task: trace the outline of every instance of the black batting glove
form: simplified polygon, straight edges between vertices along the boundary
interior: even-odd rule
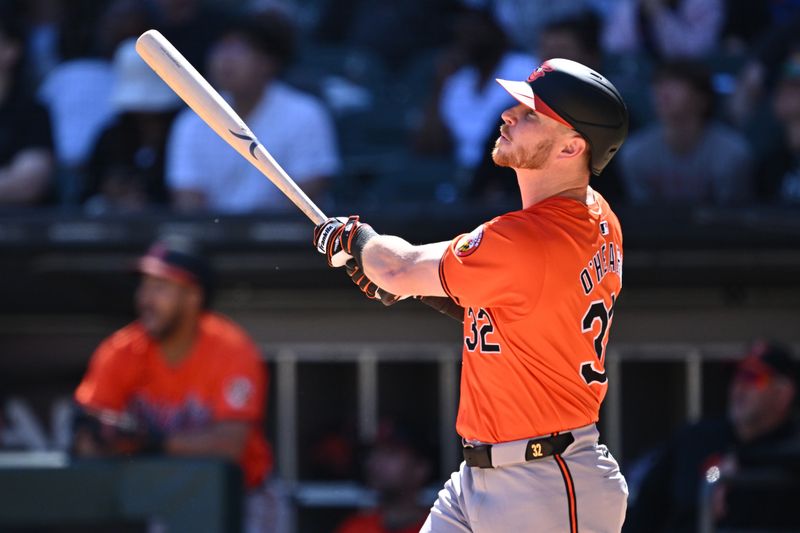
[[[397,302],[401,298],[384,290],[379,287],[367,277],[363,270],[354,259],[350,259],[345,265],[346,270],[348,275],[353,282],[368,298],[380,300],[386,306],[390,306]]]
[[[356,214],[346,219],[342,217],[330,218],[315,227],[313,238],[313,243],[319,252],[326,255],[329,266],[340,267],[353,257],[358,264],[362,266],[361,255],[364,247],[369,240],[377,235],[370,225],[361,222]]]

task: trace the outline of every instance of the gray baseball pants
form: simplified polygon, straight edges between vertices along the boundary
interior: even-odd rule
[[[570,431],[576,439],[560,454],[525,462],[523,458],[517,463],[514,457],[524,458],[527,440],[501,444],[505,465],[493,468],[470,467],[463,463],[441,490],[420,533],[616,533],[621,530],[626,510],[628,490],[626,482],[615,459],[611,455],[605,445],[598,444],[598,431],[594,424]]]

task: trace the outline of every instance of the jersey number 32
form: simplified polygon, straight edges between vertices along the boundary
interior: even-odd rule
[[[607,382],[607,375],[604,367],[605,357],[605,350],[608,338],[608,329],[613,315],[615,300],[615,295],[611,293],[611,306],[607,307],[603,300],[592,301],[582,320],[581,326],[584,333],[594,333],[593,344],[596,360],[586,361],[581,364],[580,373],[587,385],[594,383],[603,384]]]
[[[467,349],[471,352],[477,350],[482,353],[500,353],[501,349],[500,345],[489,341],[486,337],[494,332],[494,327],[491,316],[483,307],[476,310],[470,307],[467,312],[469,321],[471,319],[470,335],[465,338],[465,344]]]

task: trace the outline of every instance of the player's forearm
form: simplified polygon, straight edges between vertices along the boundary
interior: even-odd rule
[[[164,449],[166,453],[174,455],[210,455],[219,456],[236,461],[240,458],[245,446],[248,429],[246,423],[234,422],[218,423],[208,428],[171,434],[164,440]]]
[[[447,242],[415,246],[398,237],[386,235],[382,235],[371,239],[366,245],[362,254],[362,258],[365,274],[377,285],[388,292],[399,295],[430,296],[446,296],[440,281],[438,271],[439,262],[447,246]]]

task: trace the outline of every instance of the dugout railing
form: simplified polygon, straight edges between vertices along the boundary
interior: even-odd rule
[[[277,460],[282,477],[303,496],[307,487],[329,506],[337,500],[320,489],[319,485],[306,486],[298,476],[298,422],[300,416],[310,416],[298,411],[298,365],[321,363],[355,364],[356,369],[356,430],[360,441],[368,442],[375,436],[379,421],[378,391],[381,386],[378,369],[380,364],[426,362],[436,366],[437,372],[437,389],[436,424],[438,429],[440,477],[445,480],[461,461],[454,428],[458,398],[460,349],[458,345],[441,343],[421,344],[295,344],[262,346],[266,358],[274,367],[273,385],[275,436]],[[626,455],[624,433],[637,430],[635,422],[626,420],[639,412],[635,406],[625,404],[626,380],[641,380],[643,367],[667,364],[672,368],[667,379],[671,380],[672,396],[665,400],[682,405],[682,414],[671,422],[673,426],[695,420],[724,403],[727,377],[735,361],[745,353],[747,347],[741,343],[689,344],[612,344],[608,348],[605,365],[609,376],[609,386],[604,402],[600,425],[603,440],[617,457],[634,456],[634,452]],[[713,380],[724,384],[715,386],[717,393],[707,391],[706,383]],[[669,431],[670,421],[667,413],[661,413],[666,421],[661,425],[662,431]],[[346,494],[349,489],[333,484],[332,488]],[[313,497],[303,498],[310,505],[314,505]],[[661,433],[660,439],[668,438],[668,433]],[[660,413],[649,413],[651,417]]]
[[[407,394],[424,396],[431,404],[439,443],[436,478],[422,497],[430,504],[442,480],[447,478],[460,462],[458,442],[454,427],[458,399],[460,347],[453,343],[312,343],[262,344],[262,352],[272,372],[270,433],[275,447],[277,469],[292,497],[297,520],[301,523],[316,512],[365,506],[375,502],[374,494],[354,480],[321,481],[300,472],[305,460],[300,425],[314,419],[314,413],[304,412],[303,371],[319,366],[332,377],[331,367],[348,365],[354,374],[354,379],[333,386],[351,388],[355,401],[342,406],[334,405],[333,410],[353,408],[358,441],[368,442],[378,433],[381,414],[382,388],[390,388],[396,375],[409,380],[409,374],[393,373],[403,365],[426,365],[435,375],[407,388]],[[601,415],[600,429],[603,440],[626,467],[625,458],[636,459],[637,450],[628,450],[629,435],[643,432],[636,415],[658,418],[659,432],[651,435],[651,445],[660,442],[678,425],[712,413],[724,402],[728,374],[747,346],[739,343],[705,344],[628,344],[611,342],[606,357],[606,368],[609,375],[609,386]],[[660,390],[656,379],[664,380],[663,389],[672,391],[664,401],[680,408],[678,417],[665,412],[652,412],[652,407],[644,404],[640,395],[628,395],[632,385],[645,386],[656,396]],[[713,531],[713,525],[706,521],[703,531]],[[794,355],[799,354],[798,345],[793,345]]]

